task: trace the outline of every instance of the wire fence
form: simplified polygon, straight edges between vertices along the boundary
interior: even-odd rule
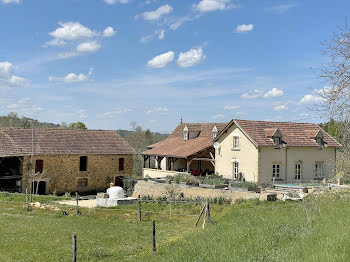
[[[23,197],[20,201],[16,198],[19,194],[0,193],[0,197],[14,197],[15,200],[9,199],[0,199],[0,209],[2,204],[18,205],[25,210],[28,204],[31,208],[28,213],[37,208],[49,209],[53,207],[62,210],[69,210],[70,212],[74,212],[76,208],[81,209],[82,213],[77,212],[76,215],[84,214],[88,215],[95,212],[105,212],[113,214],[116,212],[130,212],[135,215],[142,213],[143,214],[142,219],[147,214],[152,214],[166,216],[180,216],[192,218],[199,216],[193,213],[198,211],[192,207],[198,206],[200,212],[200,206],[198,202],[184,201],[165,201],[161,203],[158,201],[138,199],[139,203],[124,207],[126,206],[109,208],[98,207],[88,208],[79,206],[79,198],[77,202],[77,206],[71,206],[60,203],[56,200],[45,204],[41,204],[35,207],[36,203],[28,203],[28,198]],[[62,260],[68,260],[70,253],[74,262],[75,261],[80,259],[84,261],[86,258],[86,253],[104,253],[108,249],[108,245],[102,244],[109,241],[109,237],[105,236],[98,241],[89,239],[80,239],[78,235],[78,244],[74,243],[74,236],[71,250],[69,251],[71,245],[63,243],[58,247],[42,252],[36,252],[30,255],[26,254],[21,259],[15,261],[36,261],[43,258],[47,259],[48,255],[55,254],[55,257],[60,256]],[[153,253],[156,252],[156,241],[155,220],[153,220],[152,227],[152,246]],[[43,223],[52,223],[52,217],[44,217],[40,216],[38,222]],[[41,199],[52,199],[52,196],[41,196]],[[185,206],[191,206],[192,208],[190,211],[183,208]],[[150,210],[152,206],[161,210]],[[136,208],[137,204],[144,208]],[[78,245],[79,249],[73,247],[74,245]],[[158,220],[163,218],[158,216]]]
[[[12,215],[19,212],[31,214],[31,212],[41,209],[47,211],[45,216],[40,216],[38,212],[33,213],[37,223],[46,224],[53,223],[53,217],[57,215],[57,212],[65,212],[65,215],[74,216],[79,220],[79,216],[89,217],[91,215],[105,215],[113,217],[115,215],[125,215],[129,213],[131,219],[139,220],[141,222],[145,219],[148,223],[151,219],[150,215],[154,215],[152,218],[162,221],[173,221],[168,219],[170,218],[177,222],[177,217],[189,218],[185,221],[192,221],[198,223],[199,219],[198,215],[203,209],[204,200],[198,201],[169,199],[157,200],[137,198],[136,203],[126,206],[120,206],[107,208],[94,206],[90,208],[81,206],[80,204],[82,200],[77,195],[76,199],[63,197],[51,196],[33,196],[33,202],[30,202],[30,198],[25,194],[16,193],[0,192],[0,209],[4,210],[0,215]],[[32,254],[24,254],[18,261],[37,261],[48,258],[53,252],[55,259],[58,255],[63,261],[68,260],[71,254],[72,261],[80,260],[87,261],[87,254],[95,253],[97,254],[107,252],[110,245],[108,242],[116,236],[113,234],[109,236],[105,234],[101,239],[89,238],[85,234],[80,238],[78,234],[75,239],[78,242],[74,244],[74,235],[72,245],[67,244],[67,239],[56,247],[40,252],[35,252]],[[155,219],[152,222],[152,239],[152,244],[148,245],[156,253],[156,246],[163,243],[156,243],[156,235]],[[17,204],[18,208],[7,208],[12,206]],[[72,205],[73,200],[76,204]],[[82,231],[74,230],[81,233]],[[138,225],[145,225],[141,223]],[[20,255],[16,254],[16,257]]]

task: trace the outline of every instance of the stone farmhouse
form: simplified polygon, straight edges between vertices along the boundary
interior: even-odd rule
[[[27,187],[29,191],[31,188],[38,189],[39,194],[74,192],[87,192],[103,190],[107,188],[110,182],[120,183],[121,177],[126,176],[132,176],[133,172],[133,150],[126,141],[119,136],[115,131],[50,129],[34,129],[0,128],[0,190],[16,192],[24,192]],[[31,178],[35,175],[35,179]]]
[[[145,162],[143,171],[145,176],[156,177],[163,177],[181,172],[197,175],[215,173],[234,180],[241,180],[260,183],[306,183],[316,181],[333,176],[335,168],[336,151],[341,145],[316,124],[308,123],[254,121],[233,119],[228,123],[181,123],[167,139],[158,143],[149,146],[149,150],[143,153]]]

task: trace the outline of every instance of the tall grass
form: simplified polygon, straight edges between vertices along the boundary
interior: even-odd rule
[[[302,202],[262,202],[251,200],[232,206],[221,219],[202,232],[171,244],[169,248],[161,250],[156,256],[141,258],[145,261],[350,261],[350,195],[348,191],[344,193],[329,193],[321,196],[317,195],[307,198]]]

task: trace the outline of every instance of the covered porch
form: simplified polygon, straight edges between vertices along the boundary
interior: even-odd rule
[[[185,156],[159,155],[151,155],[143,154],[143,177],[148,176],[152,178],[166,177],[168,175],[175,175],[179,173],[186,173],[191,174],[195,176],[203,176],[215,173],[215,165],[214,150],[212,147],[201,152],[199,152],[193,155]]]

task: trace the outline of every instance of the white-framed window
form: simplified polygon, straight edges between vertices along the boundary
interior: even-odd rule
[[[296,180],[300,180],[301,178],[301,172],[302,164],[300,163],[296,163],[295,166],[295,178]]]
[[[323,139],[321,138],[317,138],[316,141],[318,149],[322,149],[323,147]]]
[[[274,141],[275,149],[280,149],[280,138],[274,138]]]
[[[239,175],[239,163],[238,162],[234,162],[234,179],[237,180]]]
[[[218,132],[214,131],[212,133],[212,139],[214,140],[217,136]]]
[[[280,176],[280,164],[273,164],[272,167],[272,174],[273,178],[279,178]]]
[[[233,149],[239,149],[239,136],[234,136],[233,139]]]
[[[188,131],[184,131],[183,134],[183,136],[184,140],[188,140],[189,138],[189,132]]]
[[[322,178],[323,176],[323,163],[315,163],[315,177],[318,178]]]

